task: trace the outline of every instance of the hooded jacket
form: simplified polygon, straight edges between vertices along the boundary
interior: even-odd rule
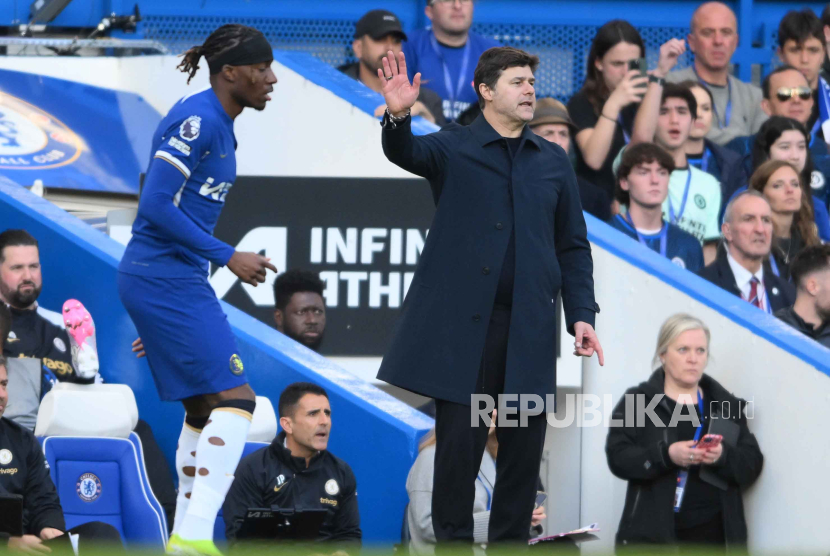
[[[616,538],[617,546],[648,544],[671,544],[675,542],[675,514],[673,509],[678,467],[671,460],[668,453],[669,446],[678,440],[676,429],[667,426],[659,427],[647,417],[642,427],[610,427],[606,444],[607,460],[612,474],[629,482],[625,503]],[[756,480],[762,470],[763,458],[754,434],[750,433],[744,413],[746,402],[734,396],[715,380],[704,373],[699,383],[711,412],[710,426],[717,419],[728,419],[739,427],[740,431],[735,445],[724,441],[722,457],[713,465],[707,467],[712,479],[704,479],[701,469],[701,479],[726,488],[720,492],[721,513],[727,547],[744,546],[747,540],[747,528],[743,508],[742,491]],[[665,373],[661,367],[653,373],[648,381],[627,390],[626,394],[644,395],[647,406],[655,396],[664,394]],[[653,410],[664,423],[669,423],[673,412],[664,396]],[[613,410],[613,419],[623,422],[626,414],[626,401],[635,402],[635,397],[623,398]]]

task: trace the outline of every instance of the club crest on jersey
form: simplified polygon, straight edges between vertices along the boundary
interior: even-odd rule
[[[677,266],[684,269],[686,268],[686,265],[684,260],[678,256],[677,256],[673,258],[672,257],[671,262]]]
[[[230,359],[230,371],[235,375],[240,375],[244,372],[244,367],[241,358],[237,354],[233,354]]]
[[[822,189],[825,185],[825,177],[821,172],[817,170],[813,170],[811,174],[811,187],[814,189]]]
[[[0,465],[7,465],[12,462],[13,456],[9,449],[2,449],[0,452]]]
[[[76,491],[79,497],[85,502],[92,502],[99,498],[102,490],[102,485],[100,480],[94,473],[86,473],[81,475],[76,485]]]
[[[333,496],[339,494],[339,485],[335,479],[329,479],[325,484],[325,490],[329,495]]]
[[[180,127],[180,137],[188,141],[192,141],[199,137],[201,125],[201,117],[193,115],[184,120]]]
[[[78,159],[82,151],[83,141],[63,123],[50,114],[16,97],[0,92],[0,169],[29,170],[40,170],[60,167],[71,163]]]

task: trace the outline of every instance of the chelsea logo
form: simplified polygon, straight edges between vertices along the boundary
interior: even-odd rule
[[[230,357],[230,369],[233,374],[238,376],[242,374],[244,370],[244,367],[240,357],[236,353]]]
[[[333,496],[339,494],[339,485],[335,479],[329,479],[325,484],[325,490],[329,495]]]
[[[13,456],[9,449],[2,449],[0,452],[0,465],[6,465],[12,462]]]
[[[694,201],[697,207],[701,209],[705,209],[706,205],[706,202],[703,196],[697,193],[694,197]]]
[[[102,490],[102,484],[98,477],[92,473],[84,473],[79,479],[76,485],[76,491],[79,497],[85,502],[92,502],[99,498]]]
[[[77,160],[82,151],[83,141],[63,123],[44,111],[16,97],[0,92],[0,169],[29,170],[39,170],[55,168],[67,165]]]

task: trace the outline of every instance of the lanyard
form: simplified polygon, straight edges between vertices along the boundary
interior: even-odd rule
[[[479,472],[477,479],[482,485],[487,495],[487,507],[488,512],[491,508],[492,494],[492,488],[488,488],[487,484],[485,482],[483,474]],[[489,481],[486,482],[489,483]]]
[[[701,169],[702,171],[707,172],[711,155],[711,151],[706,147],[699,162],[697,160],[689,159],[687,160],[690,165],[693,165]]]
[[[687,469],[683,469],[678,472],[674,506],[674,512],[678,513],[680,510],[685,489],[688,478],[689,472]],[[704,414],[703,399],[699,390],[698,392],[698,404],[700,423],[695,432],[694,439],[695,444],[699,441],[705,419]]]
[[[674,208],[671,200],[671,196],[669,196],[669,223],[676,224],[683,218],[690,188],[691,176],[691,166],[688,171],[688,174],[679,211],[675,216]]]
[[[630,142],[630,135],[626,132],[625,128],[621,114],[618,114],[617,122],[622,132],[624,137],[624,141],[627,146]]]
[[[659,252],[662,257],[666,257],[667,247],[667,240],[668,224],[664,222],[659,233]],[[651,249],[644,236],[639,231],[634,224],[629,213],[626,215],[627,219],[621,215],[616,215],[620,218],[634,230],[640,243],[650,249]]]
[[[462,63],[456,88],[452,89],[450,73],[449,70],[434,34],[431,34],[430,38],[433,49],[441,62],[443,70],[445,85],[449,99],[452,112],[454,114],[456,100],[460,97],[464,85],[466,74],[468,69],[471,49],[470,40],[468,39],[464,48]]]
[[[820,116],[816,121],[813,127],[810,132],[810,141],[808,146],[811,148],[815,140],[817,134],[821,127],[822,121]]]
[[[731,82],[727,76],[728,99],[725,111],[724,119],[722,120],[719,115],[716,103],[713,102],[712,108],[714,113],[718,120],[718,128],[721,129],[728,127],[731,119],[732,110],[731,89]],[[709,84],[702,80],[697,73],[696,69],[693,65],[693,70],[699,82],[703,85],[709,88]]]
[[[773,273],[776,277],[780,277],[780,274],[777,263],[774,257],[771,253],[769,259],[771,269]]]

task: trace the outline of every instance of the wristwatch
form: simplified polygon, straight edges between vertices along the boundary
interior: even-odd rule
[[[383,118],[381,122],[381,126],[386,129],[396,129],[398,125],[403,123],[406,119],[410,117],[411,110],[407,110],[407,112],[404,116],[400,117],[396,117],[391,114],[387,108],[384,113]]]
[[[666,82],[664,78],[661,78],[656,76],[652,74],[651,73],[648,77],[648,82],[651,83],[655,83],[662,87],[665,86]]]

